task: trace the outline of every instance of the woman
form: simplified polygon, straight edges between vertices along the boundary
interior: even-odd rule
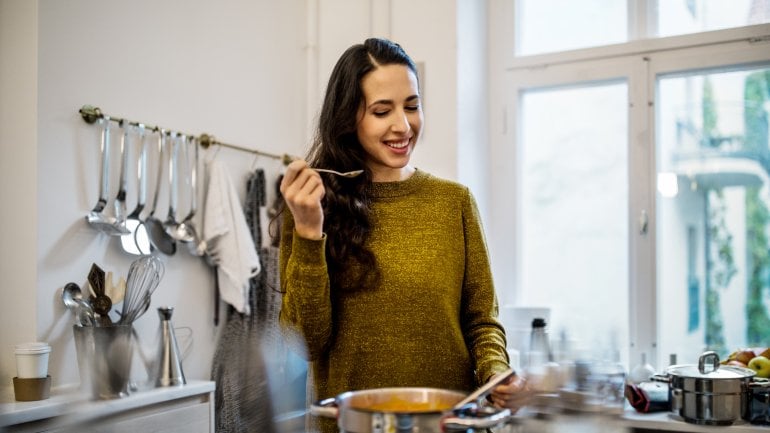
[[[280,187],[287,206],[281,240],[281,284],[285,292],[280,322],[305,340],[316,398],[332,397],[345,391],[386,387],[415,386],[471,391],[508,368],[504,328],[496,318],[498,309],[482,227],[474,199],[466,187],[433,176],[408,164],[424,123],[416,67],[399,45],[383,39],[369,39],[346,50],[338,61],[330,77],[315,138],[306,161],[297,159],[288,166]],[[516,378],[494,390],[492,400],[496,405],[518,409],[523,382]],[[349,171],[363,169],[363,174],[351,179],[314,171],[311,167]],[[335,431],[333,420],[324,420],[324,431]]]

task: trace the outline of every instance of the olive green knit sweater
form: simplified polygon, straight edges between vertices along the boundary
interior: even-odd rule
[[[497,318],[498,308],[484,235],[475,201],[466,187],[417,170],[409,179],[400,182],[372,183],[369,191],[372,198],[372,232],[367,244],[375,254],[383,278],[376,289],[341,293],[330,286],[325,257],[325,240],[307,240],[296,235],[290,212],[286,212],[281,245],[281,284],[285,293],[281,313],[281,325],[303,336],[311,368],[316,398],[332,397],[345,391],[386,387],[415,386],[470,391],[508,367],[504,330]]]

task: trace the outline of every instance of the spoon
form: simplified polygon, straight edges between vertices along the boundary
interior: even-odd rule
[[[460,401],[453,407],[453,411],[463,410],[466,405],[477,401],[485,397],[492,392],[493,389],[498,385],[502,383],[515,374],[514,370],[509,368],[509,369],[495,377]]]
[[[145,144],[145,126],[142,124],[138,124],[138,131],[140,150],[140,158],[138,168],[138,179],[139,190],[136,208],[126,217],[124,226],[131,233],[121,236],[121,244],[123,248],[127,253],[135,255],[144,255],[151,254],[151,246],[146,228],[142,223],[140,217],[146,203],[147,185],[147,147]]]
[[[151,244],[157,249],[168,255],[173,255],[176,251],[176,242],[165,232],[162,221],[154,216],[157,207],[158,199],[160,192],[163,169],[163,160],[165,139],[168,134],[165,130],[161,129],[159,132],[159,141],[158,143],[159,151],[158,172],[156,178],[156,183],[152,209],[149,214],[144,223],[147,228]]]
[[[97,202],[93,209],[87,214],[86,220],[91,226],[100,231],[109,235],[118,235],[123,234],[116,225],[116,218],[104,214],[103,211],[107,204],[109,191],[109,159],[110,137],[110,118],[104,115],[100,120],[103,124],[100,147],[101,157],[101,170],[99,186],[99,197]]]
[[[365,170],[357,170],[345,172],[340,172],[335,170],[320,168],[311,168],[317,172],[329,173],[337,175],[346,178],[354,178],[362,174]]]
[[[62,290],[61,298],[64,304],[68,309],[72,310],[75,315],[78,322],[77,324],[83,326],[93,326],[93,311],[88,303],[82,299],[82,293],[80,287],[75,283],[71,282],[66,284]]]

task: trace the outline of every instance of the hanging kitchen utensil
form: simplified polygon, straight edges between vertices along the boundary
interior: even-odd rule
[[[137,204],[133,211],[128,215],[123,226],[131,233],[121,236],[121,244],[125,252],[135,255],[146,255],[152,252],[148,234],[146,228],[142,222],[140,217],[146,203],[147,183],[147,147],[145,144],[145,127],[142,123],[137,126],[140,154],[137,173],[138,195]]]
[[[163,158],[166,139],[169,135],[166,131],[161,129],[159,132],[159,156],[157,176],[152,209],[144,222],[148,233],[151,244],[157,249],[167,255],[173,255],[176,251],[176,242],[165,232],[162,221],[155,216],[162,183],[163,165]]]
[[[199,156],[198,141],[196,137],[190,137],[190,141],[194,148],[194,152],[193,163],[190,169],[190,210],[188,214],[181,223],[187,234],[185,238],[190,240],[186,242],[189,251],[192,255],[201,256],[205,253],[201,240],[195,228],[194,220],[193,219],[197,211],[197,171],[199,163]],[[186,158],[188,167],[190,165],[189,158]],[[185,154],[189,156],[189,151]]]
[[[186,141],[186,136],[180,133],[172,142],[172,154],[169,163],[169,179],[170,201],[167,218],[163,225],[166,232],[172,239],[185,242],[188,242],[192,240],[186,230],[176,218],[176,213],[178,205],[179,181],[179,172],[178,155],[182,147]]]
[[[108,202],[109,186],[109,165],[110,143],[110,118],[104,115],[100,120],[103,127],[101,137],[100,151],[101,153],[101,165],[99,187],[99,197],[97,202],[93,209],[86,215],[86,221],[94,228],[109,235],[116,236],[124,234],[116,224],[116,218],[104,214],[103,212]]]
[[[115,226],[117,231],[123,234],[130,234],[129,230],[125,227],[126,211],[126,190],[129,153],[128,145],[127,141],[129,125],[126,125],[122,119],[119,123],[121,129],[120,148],[121,158],[119,180],[119,187],[117,195],[113,202],[115,218]]]

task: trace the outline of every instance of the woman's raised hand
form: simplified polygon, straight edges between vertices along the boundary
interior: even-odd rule
[[[314,170],[310,168],[305,160],[295,160],[288,165],[280,186],[280,190],[288,207],[292,214],[295,222],[295,229],[298,235],[304,238],[317,240],[322,238],[323,230],[323,209],[321,203],[325,193],[325,189],[320,175]]]

